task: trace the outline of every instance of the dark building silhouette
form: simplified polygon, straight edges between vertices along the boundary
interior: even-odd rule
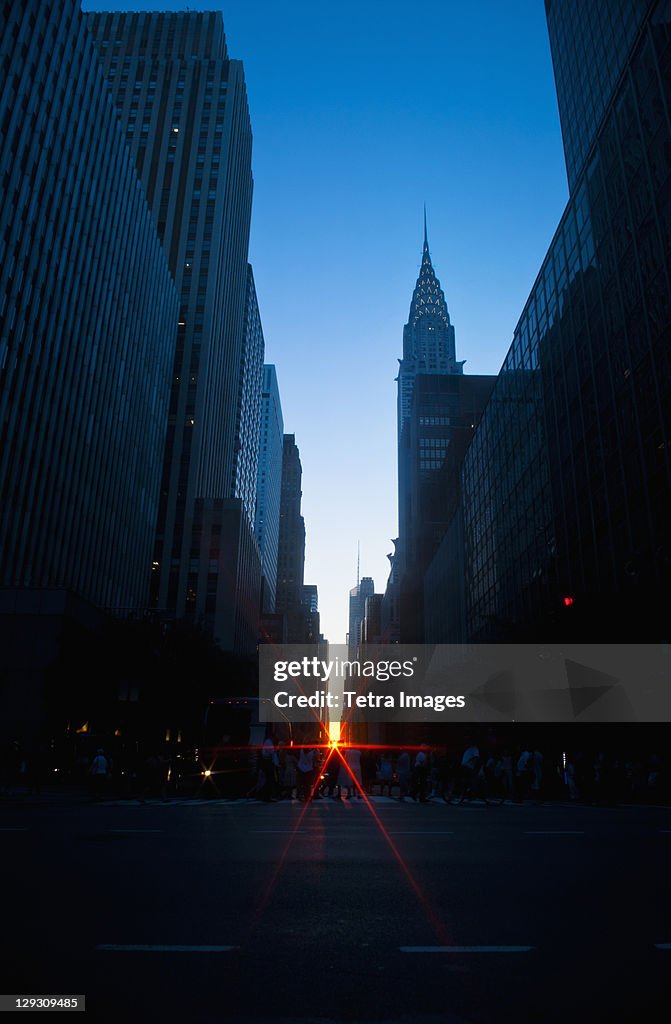
[[[318,589],[316,585],[312,584],[306,584],[303,588],[303,607],[305,622],[305,643],[318,644],[320,641],[320,618],[318,604]]]
[[[404,530],[401,534],[403,558],[400,586],[400,640],[407,643],[425,641],[424,573],[440,544],[460,499],[460,473],[464,457],[484,407],[491,393],[495,378],[491,376],[441,375],[418,375],[415,380],[411,411],[402,435],[399,459],[406,467]]]
[[[387,555],[390,565],[389,573],[382,601],[380,614],[381,622],[381,643],[398,643],[400,639],[400,560],[398,556],[398,538],[391,540],[394,546],[393,551]]]
[[[364,609],[364,614],[360,629],[361,638],[360,640],[361,646],[364,650],[367,646],[381,643],[382,639],[382,620],[381,616],[383,595],[375,593],[366,597]]]
[[[465,614],[468,639],[487,641],[534,638],[652,641],[669,638],[665,596],[671,584],[671,300],[669,255],[671,248],[671,9],[667,3],[616,5],[547,0],[547,10],[572,195],[515,332],[513,343],[463,465],[463,510],[467,585]]]
[[[160,466],[156,454],[164,439],[170,374],[175,342],[176,294],[156,232],[77,4],[11,5],[0,25],[4,58],[0,70],[1,135],[0,258],[0,491],[0,580],[4,586],[63,586],[101,608],[140,608],[146,601],[150,538],[156,519]],[[61,49],[68,53],[69,74],[49,56]]]
[[[435,274],[429,250],[425,219],[422,261],[419,276],[412,296],[409,320],[404,329],[403,352],[398,379],[398,444],[399,534],[380,620],[381,634],[388,642],[422,642],[424,638],[424,574],[444,535],[459,496],[461,463],[493,384],[493,376],[463,376],[463,363],[456,361],[454,328],[450,320],[444,293]]]
[[[287,628],[287,643],[304,643],[306,626],[304,595],[305,525],[301,514],[302,482],[302,469],[299,450],[295,442],[295,435],[284,434],[283,448],[278,555],[278,567],[276,597],[276,612],[286,616]]]
[[[623,74],[631,51],[651,6],[651,0],[627,0],[621,4],[605,0],[546,0],[545,4],[569,185],[572,192],[589,150],[593,143],[619,78]]]
[[[350,590],[349,599],[348,657],[354,661],[358,656],[358,651],[361,641],[361,628],[365,613],[366,599],[375,593],[374,580],[370,577],[363,577],[358,581],[356,586]]]
[[[0,17],[0,450],[0,587],[1,673],[0,719],[6,724],[23,721],[31,729],[40,713],[43,670],[57,654],[66,622],[96,623],[95,608],[134,613],[145,606],[157,513],[177,319],[178,300],[161,244],[77,2],[6,4]]]
[[[247,261],[252,198],[251,131],[242,63],[228,57],[221,14],[187,13],[97,13],[86,16],[127,142],[144,186],[180,297],[178,329],[151,589],[152,606],[166,617],[210,624],[218,641],[241,634],[225,609],[244,608],[258,620],[258,610],[252,614],[246,591],[251,580],[261,576],[249,560],[259,560],[258,550],[238,529],[248,531],[253,540],[263,341],[253,280]],[[225,507],[231,511],[232,537],[206,551],[202,537],[225,529],[229,518],[209,514]],[[240,520],[229,502],[240,503]],[[242,634],[252,636],[254,622]]]
[[[276,602],[277,572],[283,449],[283,418],[275,365],[265,365],[263,369],[263,378],[259,454],[257,474],[255,523],[256,537],[262,560],[262,583],[261,606],[264,615],[273,615]]]

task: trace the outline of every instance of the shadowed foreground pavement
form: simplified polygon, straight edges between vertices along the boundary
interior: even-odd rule
[[[380,1024],[477,1024],[666,1020],[671,966],[671,941],[671,810],[664,808],[595,808],[557,805],[492,807],[400,804],[380,797],[372,803],[388,838],[363,802],[317,801],[305,810],[298,803],[171,803],[79,805],[50,801],[2,806],[0,821],[3,873],[2,992],[21,994],[86,994],[89,1021],[290,1022],[376,1021]]]

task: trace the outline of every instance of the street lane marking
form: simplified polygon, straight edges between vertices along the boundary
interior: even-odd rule
[[[166,830],[158,829],[123,828],[107,828],[105,831],[113,833],[130,834],[134,834],[138,833],[142,834],[153,833],[162,833]]]
[[[530,835],[568,835],[585,834],[584,831],[562,830],[544,830],[540,831],[526,831],[525,834]]]
[[[454,835],[455,831],[421,831],[417,830],[407,831],[395,831],[389,830],[389,835]]]
[[[480,945],[476,946],[403,946],[399,947],[401,952],[410,953],[512,953],[528,952],[536,947],[530,946],[491,946]]]
[[[299,829],[300,830],[288,829],[254,829],[249,831],[253,834],[290,834],[294,835],[301,834],[305,834],[305,830]]]
[[[128,944],[124,945],[116,944],[99,944],[95,948],[100,951],[145,952],[229,952],[239,948],[238,946],[230,945],[150,945]]]

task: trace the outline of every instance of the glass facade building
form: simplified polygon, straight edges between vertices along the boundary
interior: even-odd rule
[[[565,106],[561,124],[569,117],[571,137],[584,140],[566,155],[577,172],[567,207],[514,334],[514,340],[464,462],[463,489],[466,577],[466,628],[469,639],[481,641],[538,638],[654,641],[669,634],[665,603],[671,580],[671,5],[667,0],[650,5],[635,29],[622,35],[621,4],[600,4],[599,33],[612,20],[612,36],[633,41],[625,59],[626,43],[593,57],[607,64],[590,72],[595,99],[588,109]],[[594,5],[555,0],[547,4],[553,49],[570,22],[573,48],[552,54],[567,76],[559,94],[575,93],[583,57],[574,40],[593,35]]]
[[[611,96],[626,66],[628,57],[651,5],[651,0],[544,0],[550,40],[569,186],[572,191],[589,152]]]
[[[0,468],[0,585],[15,588],[62,588],[100,608],[135,611],[145,606],[157,513],[179,301],[161,244],[79,6],[74,0],[4,5],[0,22]]]

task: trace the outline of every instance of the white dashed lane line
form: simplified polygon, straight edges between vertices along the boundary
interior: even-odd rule
[[[478,945],[472,946],[403,946],[399,947],[401,952],[415,954],[467,954],[490,953],[526,953],[536,948],[532,946],[528,946]]]
[[[232,945],[150,945],[128,944],[100,944],[95,947],[97,951],[128,952],[174,952],[205,953],[219,953],[230,952],[240,947]]]

